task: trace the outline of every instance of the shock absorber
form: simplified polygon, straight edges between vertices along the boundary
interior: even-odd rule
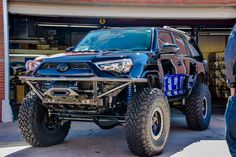
[[[48,117],[51,118],[52,113],[51,109],[48,109]]]
[[[130,104],[132,99],[133,91],[133,85],[131,84],[129,84],[127,88],[127,103]]]

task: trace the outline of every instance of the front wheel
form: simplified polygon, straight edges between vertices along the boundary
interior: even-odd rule
[[[39,147],[40,146],[48,146],[60,143],[62,142],[68,133],[70,128],[70,122],[61,123],[63,122],[59,120],[58,119],[58,118],[52,115],[50,117],[47,111],[48,111],[41,103],[41,101],[37,95],[33,92],[31,90],[31,92],[27,94],[26,98],[24,99],[23,103],[20,107],[19,114],[19,121],[18,119],[20,131],[22,135],[26,142],[27,142],[33,146]]]
[[[145,88],[138,92],[137,92],[128,108],[127,112],[125,125],[127,142],[130,149],[133,154],[140,156],[153,156],[158,154],[162,152],[166,143],[169,134],[170,124],[170,113],[168,101],[161,90],[154,88]]]

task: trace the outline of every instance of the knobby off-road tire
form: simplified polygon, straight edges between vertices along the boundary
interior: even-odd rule
[[[162,152],[166,143],[169,134],[170,124],[170,112],[169,105],[167,99],[161,90],[154,88],[144,88],[137,92],[133,98],[131,103],[128,107],[127,112],[125,125],[126,133],[126,137],[129,149],[136,155],[141,156],[153,156],[158,154]]]
[[[45,115],[47,114],[47,110],[41,103],[41,101],[37,95],[32,91],[27,94],[27,95],[22,104],[19,111],[19,125],[20,131],[25,141],[32,145],[32,146],[39,147],[54,145],[60,143],[64,140],[68,133],[70,128],[70,122],[67,122],[62,125],[60,125],[56,128],[48,128],[48,127],[44,121],[45,121]]]
[[[193,130],[204,130],[208,128],[210,122],[211,116],[211,96],[209,91],[208,86],[202,83],[197,83],[199,84],[196,84],[191,94],[186,100],[185,105],[186,105],[185,112],[186,120],[189,128]]]

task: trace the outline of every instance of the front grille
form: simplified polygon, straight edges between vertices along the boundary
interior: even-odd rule
[[[58,65],[58,63],[46,63],[42,65],[41,69],[56,69]]]
[[[80,70],[89,70],[90,68],[88,64],[86,63],[66,63],[69,65],[69,69],[71,70],[75,69],[78,70],[82,69]],[[62,63],[44,63],[41,67],[40,69],[43,70],[50,70],[57,69],[58,65]]]
[[[89,64],[83,63],[70,63],[70,65],[69,65],[71,69],[89,69],[91,68],[87,65]]]

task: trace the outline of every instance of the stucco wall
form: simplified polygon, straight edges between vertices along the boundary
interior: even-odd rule
[[[182,6],[210,6],[208,5],[215,6],[235,6],[236,4],[236,0],[49,0],[51,1],[43,0],[8,0],[11,2],[25,2],[52,3],[56,3],[56,4],[60,3],[73,4],[100,5],[115,5],[130,6],[128,5],[135,6],[177,6],[175,5]]]

